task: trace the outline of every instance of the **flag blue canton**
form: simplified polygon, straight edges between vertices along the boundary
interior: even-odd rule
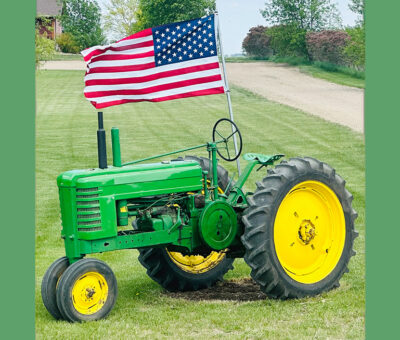
[[[217,51],[214,22],[214,14],[203,18],[160,26],[152,28],[154,46],[155,62],[155,66],[161,66],[190,60],[215,56],[217,56]]]

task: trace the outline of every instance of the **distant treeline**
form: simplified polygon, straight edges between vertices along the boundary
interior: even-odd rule
[[[242,45],[244,52],[249,56],[254,58],[265,59],[273,57],[294,57],[302,59],[306,62],[321,62],[351,67],[362,71],[365,66],[365,39],[364,16],[364,0],[354,0],[350,2],[349,8],[359,16],[355,26],[343,29],[337,6],[329,0],[312,0],[308,1],[298,0],[267,0],[265,9],[260,12],[271,26],[257,26],[250,29]]]

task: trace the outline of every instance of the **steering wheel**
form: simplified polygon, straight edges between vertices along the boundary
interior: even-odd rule
[[[218,147],[217,150],[218,155],[223,159],[227,161],[233,161],[237,159],[240,155],[242,151],[242,137],[240,132],[236,124],[232,121],[226,118],[222,118],[217,121],[214,126],[212,136],[214,142],[224,143],[224,147]]]

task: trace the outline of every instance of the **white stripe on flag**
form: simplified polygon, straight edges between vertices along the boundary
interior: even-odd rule
[[[218,58],[216,55],[215,57],[211,57],[200,59],[193,60],[161,66],[149,69],[137,71],[119,72],[99,73],[87,74],[84,79],[85,81],[97,79],[118,79],[139,77],[156,74],[161,72],[180,69],[189,67],[194,66],[204,65],[218,62]]]
[[[134,55],[151,51],[153,51],[154,47],[153,46],[149,46],[149,47],[136,48],[122,51],[117,51],[109,50],[101,54],[101,56],[106,55],[111,55],[115,54],[120,55],[130,55],[134,56]],[[98,57],[96,56],[92,57],[94,58]]]
[[[93,69],[99,67],[116,67],[121,66],[140,65],[150,63],[155,61],[154,56],[150,57],[138,58],[123,60],[99,61],[92,62],[87,66],[91,69]]]
[[[217,81],[215,82],[210,82],[203,84],[194,85],[178,88],[162,91],[154,92],[149,94],[137,95],[117,95],[101,97],[94,98],[90,98],[89,101],[94,101],[98,103],[103,103],[120,100],[149,100],[161,97],[165,97],[178,94],[182,94],[194,91],[223,87],[223,81]]]

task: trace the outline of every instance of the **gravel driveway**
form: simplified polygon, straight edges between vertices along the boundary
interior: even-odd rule
[[[364,91],[361,89],[336,84],[301,73],[298,68],[282,64],[259,62],[261,63],[227,63],[227,67],[228,79],[230,83],[246,88],[253,92],[263,96],[270,100],[291,106],[333,122],[347,126],[356,131],[363,132],[364,128],[364,113],[363,107]]]
[[[327,120],[347,126],[356,131],[363,132],[364,128],[364,114],[363,105],[364,91],[361,89],[334,84],[321,79],[315,78],[300,72],[297,68],[282,64],[259,62],[261,63],[227,63],[227,67],[228,79],[230,83],[245,88],[270,100],[294,107]],[[61,70],[85,70],[86,68],[84,61],[50,61],[43,64],[41,69]]]

